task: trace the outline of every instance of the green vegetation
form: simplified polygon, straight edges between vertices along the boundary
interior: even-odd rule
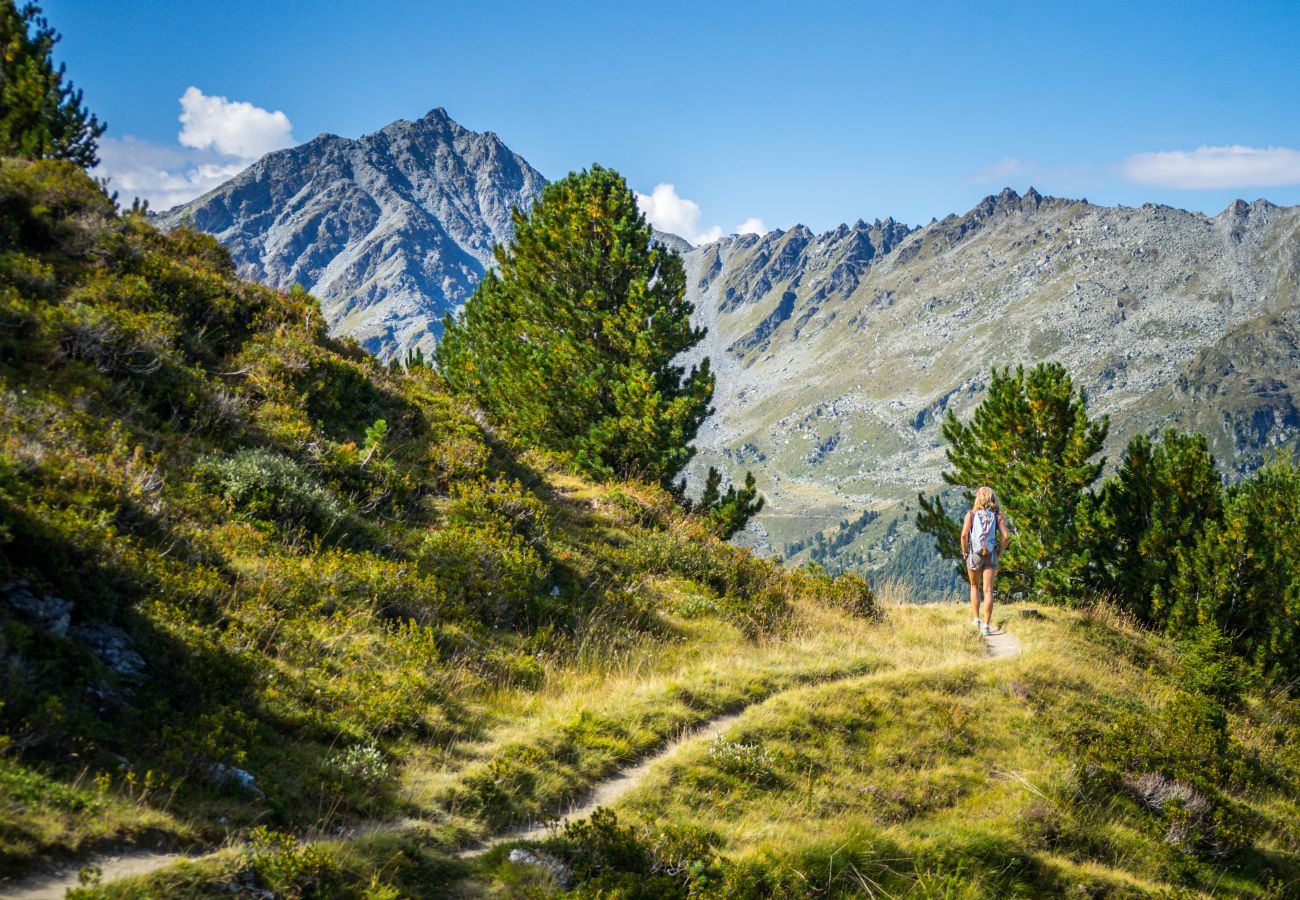
[[[714,385],[707,361],[685,374],[672,360],[699,341],[703,333],[691,327],[680,256],[656,243],[631,191],[618,173],[595,166],[548,185],[530,214],[514,211],[514,239],[494,252],[501,273],[487,273],[459,317],[448,316],[437,352],[437,363],[452,389],[471,397],[492,418],[528,444],[571,454],[586,471],[599,476],[635,477],[669,486],[694,453],[689,444],[708,413]]]
[[[1091,543],[1088,554],[1091,569],[1086,580],[1094,590],[1124,599],[1126,607],[1144,622],[1160,626],[1166,624],[1173,583],[1181,560],[1192,549],[1203,529],[1222,520],[1222,483],[1204,437],[1168,430],[1156,444],[1140,434],[1131,441],[1115,476],[1107,480],[1079,522],[1083,543]]]
[[[1010,590],[1037,586],[1036,596],[1050,602],[1089,603],[1106,596],[1141,622],[1185,639],[1206,625],[1220,630],[1232,649],[1260,673],[1296,690],[1300,644],[1300,475],[1293,460],[1281,455],[1250,477],[1225,488],[1204,437],[1169,429],[1157,443],[1141,435],[1131,440],[1118,471],[1095,491],[1090,489],[1101,467],[1086,461],[1099,447],[1107,426],[1089,422],[1082,395],[1075,397],[1067,374],[1058,366],[1042,364],[1027,376],[994,373],[993,386],[968,426],[950,416],[944,428],[954,469],[943,476],[970,494],[980,484],[991,484],[999,494],[1015,537],[1003,561]],[[958,523],[947,516],[940,498],[922,498],[917,528],[935,537],[941,556],[958,559]]]
[[[884,659],[902,663],[906,647],[924,647],[925,656],[836,684],[816,685],[785,693],[748,711],[723,737],[697,742],[657,768],[613,813],[600,814],[540,845],[568,867],[575,895],[594,897],[1287,897],[1300,879],[1300,709],[1276,693],[1258,690],[1212,629],[1198,635],[1187,649],[1101,607],[1085,612],[1056,608],[1006,622],[1026,642],[1022,656],[996,665],[982,665],[959,648],[976,642],[965,628],[963,610],[892,607],[876,649]],[[542,895],[558,891],[555,881],[534,865],[507,862],[504,848],[483,860],[502,895],[530,883]]]
[[[764,508],[764,500],[758,492],[755,479],[752,473],[747,473],[743,488],[737,489],[735,485],[730,485],[724,494],[720,490],[722,475],[716,468],[711,466],[708,471],[703,492],[698,502],[693,503],[687,502],[687,508],[706,518],[720,538],[729,539],[743,529],[748,521]]]
[[[438,355],[455,391],[418,354],[390,367],[326,333],[313,298],[242,282],[215,240],[184,229],[162,235],[67,160],[0,160],[0,821],[3,877],[145,841],[211,851],[139,877],[106,882],[88,865],[72,898],[225,896],[389,899],[426,896],[719,897],[1294,896],[1300,879],[1300,706],[1296,700],[1300,474],[1285,459],[1224,490],[1202,441],[1176,433],[1132,444],[1118,476],[1091,493],[1103,434],[1059,366],[1002,372],[971,427],[948,420],[954,486],[997,485],[1023,543],[1017,576],[1029,589],[1085,607],[1012,612],[1025,654],[992,663],[961,609],[883,603],[860,576],[782,567],[722,541],[763,505],[752,478],[723,492],[715,471],[692,506],[675,483],[713,387],[706,367],[684,378],[670,359],[695,340],[681,296],[681,262],[653,244],[621,178],[599,167],[560,183],[532,215]],[[458,852],[562,808],[688,730],[730,715],[721,735],[687,740],[623,798],[540,839],[509,839],[472,858]],[[953,522],[924,500],[921,539],[951,551]],[[839,527],[851,542],[875,520],[866,514]],[[1116,606],[1083,603],[1089,590],[1111,592]]]
[[[581,482],[556,458],[520,448],[509,431],[486,431],[427,366],[383,367],[352,344],[327,338],[311,297],[241,282],[216,241],[183,229],[164,236],[135,214],[120,215],[98,185],[70,163],[4,161],[0,171],[0,507],[1,788],[6,811],[0,853],[7,874],[108,844],[162,834],[178,845],[214,843],[262,824],[294,838],[345,825],[418,816],[429,824],[419,853],[439,853],[531,814],[540,814],[692,723],[804,681],[863,670],[876,603],[865,582],[792,572],[719,541],[710,517],[690,515],[658,484]],[[835,616],[835,643],[810,650],[802,635],[809,617]],[[352,885],[348,872],[303,864],[314,878]],[[282,870],[253,866],[258,884],[280,883]],[[263,855],[288,852],[269,837]]]
[[[35,2],[19,4],[17,0],[0,0],[0,50],[3,54],[0,70],[0,156],[16,156],[31,159],[67,159],[87,168],[97,165],[97,141],[106,127],[84,108],[80,91],[64,78],[65,66],[55,68],[51,53],[60,36],[50,26]]]

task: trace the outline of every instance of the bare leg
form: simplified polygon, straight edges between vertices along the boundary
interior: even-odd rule
[[[984,596],[983,615],[983,619],[991,628],[991,619],[994,596],[994,581],[997,569],[987,568],[983,570],[983,590]]]
[[[967,572],[970,583],[970,598],[973,618],[978,619],[980,614],[980,573],[967,568]]]

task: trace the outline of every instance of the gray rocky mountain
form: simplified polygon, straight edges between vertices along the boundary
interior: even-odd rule
[[[1215,217],[1156,205],[1112,208],[1007,189],[966,213],[913,230],[889,221],[845,226],[818,236],[804,228],[727,238],[687,254],[688,291],[709,334],[699,353],[711,356],[717,375],[716,414],[700,432],[698,467],[715,463],[736,477],[753,468],[769,503],[747,538],[766,550],[871,569],[917,553],[909,530],[917,491],[937,489],[944,462],[939,423],[949,408],[965,416],[979,403],[992,366],[1061,361],[1087,390],[1092,411],[1112,415],[1111,458],[1133,434],[1176,425],[1203,431],[1228,471],[1253,468],[1272,448],[1295,444],[1300,432],[1300,209],[1237,201]]]
[[[271,153],[222,186],[159,217],[163,228],[186,222],[217,237],[230,251],[242,275],[282,289],[299,283],[318,297],[333,331],[351,336],[385,359],[419,346],[430,349],[444,312],[464,302],[491,261],[491,247],[512,235],[511,208],[529,208],[541,191],[546,179],[492,134],[466,130],[438,107],[417,121],[400,120],[356,140],[325,134],[300,146]]]

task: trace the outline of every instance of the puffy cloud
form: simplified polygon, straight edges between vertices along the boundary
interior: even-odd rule
[[[760,217],[750,217],[736,227],[735,234],[754,234],[761,235],[765,234],[770,230]]]
[[[281,111],[270,112],[246,102],[232,101],[224,97],[208,96],[192,85],[181,96],[179,145],[160,144],[131,136],[101,139],[99,147],[100,164],[95,174],[109,178],[109,185],[126,203],[136,197],[148,200],[153,210],[165,210],[204,194],[235,175],[264,154],[294,144],[290,119]]]
[[[136,197],[148,200],[151,208],[161,211],[202,195],[242,171],[248,164],[247,160],[223,161],[206,152],[167,146],[128,136],[122,139],[102,138],[99,143],[100,164],[95,174],[108,177],[110,188],[118,192],[121,200],[127,202]]]
[[[252,160],[274,150],[294,145],[290,120],[282,111],[271,112],[247,102],[231,101],[223,96],[208,96],[196,87],[190,85],[180,99],[182,129],[178,137],[182,145],[198,149],[213,149],[222,155]]]
[[[648,221],[657,229],[675,234],[698,246],[718,240],[722,235],[721,227],[700,228],[701,211],[697,203],[678,196],[674,184],[662,183],[655,186],[651,194],[636,194],[638,204]]]
[[[1300,184],[1300,151],[1283,147],[1256,148],[1238,145],[1217,147],[1203,146],[1195,150],[1139,153],[1127,157],[1120,165],[1120,170],[1129,181],[1163,188],[1194,189],[1262,187]]]

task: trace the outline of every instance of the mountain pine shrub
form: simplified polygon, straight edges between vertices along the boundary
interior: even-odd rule
[[[327,535],[340,524],[346,514],[343,504],[326,488],[294,461],[272,451],[260,448],[239,450],[230,457],[209,458],[201,461],[195,472],[204,479],[240,513],[253,520],[275,524],[290,530],[302,529],[317,535]]]
[[[1263,672],[1276,676],[1294,692],[1300,689],[1300,471],[1292,460],[1278,458],[1244,481],[1228,489],[1221,522],[1211,522],[1194,545],[1179,549],[1176,572],[1169,593],[1156,607],[1156,613],[1175,634],[1186,634],[1211,624],[1230,638],[1234,650]]]

